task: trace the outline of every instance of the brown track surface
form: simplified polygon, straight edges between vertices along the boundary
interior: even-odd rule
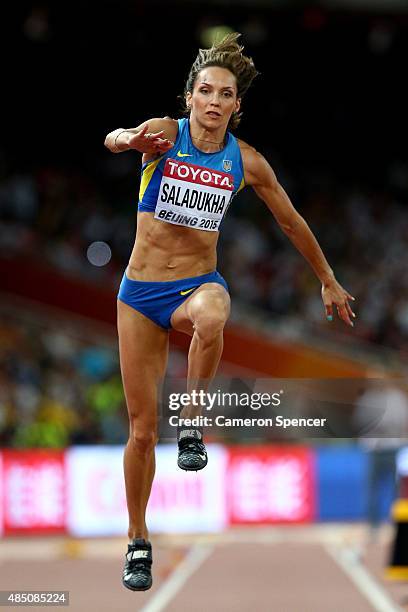
[[[361,547],[363,541],[361,529],[345,526],[338,537],[333,538],[330,526],[255,530],[235,530],[219,536],[152,537],[154,556],[154,587],[145,593],[133,593],[122,587],[120,578],[126,539],[86,540],[75,540],[60,538],[31,538],[3,540],[0,544],[0,590],[70,590],[70,606],[42,608],[53,610],[60,609],[72,612],[136,612],[142,610],[172,575],[192,546],[199,544],[211,547],[210,554],[174,595],[162,610],[169,612],[371,612],[374,608],[327,552],[325,546],[331,544]],[[408,584],[383,582],[384,568],[388,559],[389,539],[393,535],[388,531],[380,542],[362,547],[361,561],[375,579],[389,594],[396,604],[401,605],[408,596]]]

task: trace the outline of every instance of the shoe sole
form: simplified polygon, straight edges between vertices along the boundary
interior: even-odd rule
[[[126,588],[132,591],[145,591],[151,588],[152,587],[152,583],[146,587],[138,588],[131,587],[131,586],[127,584],[122,580],[122,585]]]
[[[178,467],[184,471],[196,471],[196,472],[201,470],[205,468],[206,467],[208,462],[206,464],[201,467],[193,467],[189,468],[187,467],[183,467],[177,463]]]

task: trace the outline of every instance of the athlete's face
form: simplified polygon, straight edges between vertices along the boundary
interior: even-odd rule
[[[237,97],[237,85],[235,76],[227,69],[219,67],[209,67],[202,70],[197,76],[192,93],[188,92],[186,99],[187,104],[191,109],[191,114],[208,128],[218,128],[228,124],[230,118],[233,112],[238,112],[240,105],[240,101]]]

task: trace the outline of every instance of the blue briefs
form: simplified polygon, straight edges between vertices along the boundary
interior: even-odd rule
[[[221,284],[228,292],[228,287],[226,282],[217,270],[203,275],[172,281],[149,282],[133,280],[127,277],[125,272],[122,279],[117,297],[122,301],[147,317],[164,329],[171,329],[171,325],[170,320],[173,312],[199,287],[205,283],[216,283]]]

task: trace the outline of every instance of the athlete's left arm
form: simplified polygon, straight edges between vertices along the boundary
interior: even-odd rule
[[[338,315],[347,324],[353,326],[352,320],[355,316],[348,301],[354,299],[337,281],[314,235],[305,220],[294,207],[285,191],[278,181],[274,171],[264,157],[254,149],[248,146],[241,147],[244,168],[246,185],[251,185],[257,194],[266,204],[283,231],[309,263],[322,283],[322,297],[328,320],[332,320],[334,303],[337,307]]]

